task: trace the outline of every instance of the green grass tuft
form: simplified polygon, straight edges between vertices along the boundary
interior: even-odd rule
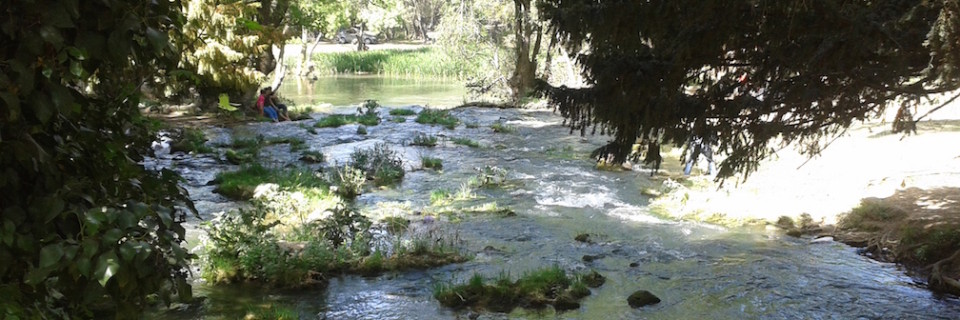
[[[433,125],[436,124],[441,125],[448,129],[455,129],[460,121],[455,116],[450,115],[448,111],[442,110],[426,109],[419,113],[415,121],[421,124],[429,124]]]
[[[375,126],[379,124],[380,120],[376,114],[365,114],[360,116],[354,115],[330,115],[319,120],[313,125],[317,128],[334,128],[349,124],[357,123],[368,126]]]
[[[426,156],[422,156],[421,159],[422,164],[423,168],[438,170],[441,170],[443,167],[442,160],[438,158],[434,158]]]
[[[409,109],[393,109],[388,113],[392,116],[410,116],[418,114],[413,110]]]
[[[311,170],[303,168],[268,168],[256,163],[250,165],[246,165],[235,171],[217,173],[214,182],[218,184],[214,191],[232,199],[241,200],[250,199],[258,185],[265,183],[277,183],[282,191],[297,188],[314,188],[327,189],[328,183],[320,176]]]
[[[429,135],[422,133],[418,133],[410,144],[412,146],[416,146],[433,147],[437,145],[438,139],[436,136]]]
[[[457,138],[453,138],[452,140],[454,144],[467,146],[471,148],[478,148],[482,146],[477,142],[468,138],[463,138],[459,137]]]
[[[505,124],[501,122],[497,122],[492,125],[491,124],[491,129],[496,133],[511,133],[517,130],[513,127]]]

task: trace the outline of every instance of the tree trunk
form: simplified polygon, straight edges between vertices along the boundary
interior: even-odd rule
[[[300,57],[295,74],[299,77],[303,77],[306,72],[306,66],[308,59],[307,52],[308,54],[308,42],[309,36],[307,28],[301,28],[301,44]]]
[[[286,70],[286,66],[283,62],[283,58],[285,54],[285,45],[281,44],[279,47],[279,66],[274,71],[274,75],[271,87],[273,91],[277,91],[282,83],[285,77]],[[273,48],[271,48],[271,54],[272,55]]]
[[[364,30],[365,24],[361,23],[360,26],[359,31],[356,38],[357,42],[357,51],[366,51],[368,48],[366,44],[365,44],[363,40]]]
[[[535,77],[536,71],[536,62],[535,58],[536,52],[531,53],[535,56],[531,58],[530,39],[534,30],[529,21],[530,0],[515,0],[515,10],[516,62],[513,76],[510,81],[510,85],[514,102],[518,102],[531,91]],[[538,32],[537,44],[535,49],[539,50],[540,37]]]

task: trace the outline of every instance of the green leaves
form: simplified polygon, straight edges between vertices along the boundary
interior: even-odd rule
[[[49,268],[55,265],[64,255],[64,251],[62,243],[56,243],[43,247],[40,251],[40,256],[39,267],[43,269]]]

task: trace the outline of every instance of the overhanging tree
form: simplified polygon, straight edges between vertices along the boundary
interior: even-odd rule
[[[40,0],[7,2],[3,7],[0,33],[0,175],[0,318],[87,318],[102,317],[135,318],[147,304],[147,296],[157,294],[167,302],[170,294],[190,295],[190,286],[185,282],[188,254],[180,244],[184,239],[183,212],[176,205],[189,203],[175,173],[147,171],[141,163],[154,137],[137,109],[140,86],[157,74],[157,69],[175,71],[179,58],[168,42],[167,35],[180,29],[180,9],[176,2]]]
[[[719,177],[744,176],[756,170],[760,161],[774,152],[775,146],[795,143],[809,156],[819,153],[828,137],[836,136],[855,121],[879,115],[894,98],[911,107],[926,96],[956,90],[960,85],[960,11],[957,0],[916,1],[700,0],[643,1],[545,0],[540,2],[541,16],[548,21],[549,32],[558,37],[570,52],[580,52],[577,56],[588,84],[583,88],[552,87],[541,82],[538,89],[556,105],[572,129],[583,133],[598,129],[615,137],[611,143],[594,153],[599,157],[609,157],[615,162],[624,162],[639,137],[681,146],[693,136],[718,135],[719,151],[729,156],[720,164]]]

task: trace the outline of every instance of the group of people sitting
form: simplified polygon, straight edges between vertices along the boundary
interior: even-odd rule
[[[275,122],[279,122],[281,118],[286,121],[290,121],[286,105],[278,103],[274,92],[271,87],[266,87],[260,90],[260,95],[257,101],[256,106],[260,116],[266,116]]]

